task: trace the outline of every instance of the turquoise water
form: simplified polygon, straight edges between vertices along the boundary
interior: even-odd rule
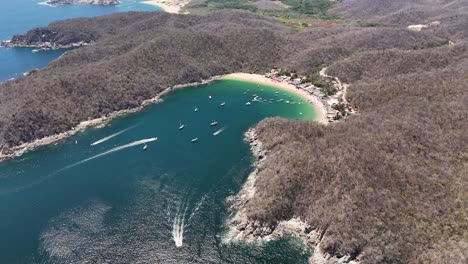
[[[243,142],[243,132],[267,116],[310,119],[316,117],[313,108],[294,95],[265,86],[230,80],[223,80],[207,85],[175,91],[165,96],[164,102],[147,108],[142,112],[117,118],[104,128],[92,128],[60,142],[28,153],[16,159],[0,163],[0,263],[282,263],[305,263],[309,254],[297,240],[290,238],[258,245],[236,244],[228,245],[221,243],[225,229],[224,223],[228,216],[226,197],[237,193],[251,170],[252,157],[247,144]],[[14,34],[23,33],[34,27],[46,25],[53,21],[67,18],[102,15],[125,11],[152,11],[158,8],[132,0],[123,0],[123,4],[116,7],[81,5],[53,7],[38,4],[42,0],[0,0],[0,39],[9,39]],[[64,50],[33,53],[27,48],[0,48],[0,80],[17,77],[34,68],[41,68],[62,54]],[[218,126],[209,126],[214,119],[218,122]],[[144,150],[142,142],[147,142],[148,149]],[[181,123],[185,125],[183,130],[178,129]],[[190,142],[194,138],[198,138],[198,142]],[[258,94],[257,101],[251,101]]]
[[[228,216],[226,197],[236,194],[250,172],[252,159],[248,144],[243,142],[243,132],[267,116],[281,116],[291,118],[315,118],[314,109],[295,95],[266,86],[231,80],[221,80],[208,85],[178,90],[166,95],[163,103],[150,106],[141,112],[118,118],[104,128],[93,128],[61,142],[26,154],[17,159],[0,163],[0,263],[7,263],[124,263],[305,263],[309,255],[296,239],[289,238],[260,245],[228,245],[221,243],[225,230],[223,224]],[[137,145],[140,140],[159,138],[147,144],[148,148],[143,151],[143,144]],[[209,125],[214,119],[219,123],[215,126]],[[91,146],[103,138],[108,140]],[[178,130],[181,123],[185,125],[184,129]],[[194,138],[199,138],[198,142],[190,142]],[[258,101],[252,101],[256,93]]]
[[[5,40],[9,39],[15,34],[22,34],[35,27],[44,26],[54,21],[71,18],[82,17],[90,17],[128,11],[156,11],[161,9],[155,6],[142,3],[142,0],[121,0],[121,4],[116,6],[76,5],[72,5],[52,7],[47,5],[39,4],[45,0],[0,0],[0,40]],[[34,68],[42,68],[65,51],[51,51],[36,53],[31,53],[31,49],[18,49],[20,50],[0,48],[0,81],[11,78],[16,78],[20,76],[24,73]]]

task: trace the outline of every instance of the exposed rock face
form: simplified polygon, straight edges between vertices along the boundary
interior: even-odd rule
[[[48,3],[47,4],[56,5],[60,5],[79,4],[86,4],[105,5],[117,5],[121,2],[118,0],[50,0],[46,2]]]

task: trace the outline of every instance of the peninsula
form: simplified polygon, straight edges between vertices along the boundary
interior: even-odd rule
[[[317,122],[269,118],[250,130],[246,136],[257,159],[255,168],[239,194],[229,198],[233,210],[227,225],[226,243],[274,239],[285,233],[292,233],[302,238],[315,252],[312,263],[465,263],[468,243],[466,213],[468,209],[466,191],[468,187],[467,158],[468,105],[466,87],[468,58],[467,9],[462,1],[428,1],[414,6],[408,1],[396,1],[388,6],[386,0],[342,0],[329,12],[348,20],[305,26],[300,23],[288,23],[245,11],[223,11],[202,15],[176,15],[159,12],[123,13],[94,18],[83,18],[57,22],[13,37],[9,44],[15,46],[70,45],[87,42],[86,47],[69,51],[42,70],[0,84],[0,152],[8,157],[19,146],[76,129],[83,122],[109,117],[120,111],[139,109],[148,100],[181,85],[206,81],[218,76],[264,82],[284,82],[311,93],[333,114],[321,123]],[[409,25],[428,24],[433,21],[441,22],[417,31],[408,29]]]

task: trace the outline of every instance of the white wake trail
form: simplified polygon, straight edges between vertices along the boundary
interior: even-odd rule
[[[91,157],[80,161],[66,167],[60,170],[61,171],[74,167],[81,164],[100,157],[125,149],[139,145],[140,145],[155,141],[159,138],[156,137],[154,138],[144,139],[127,144],[113,148],[109,150]]]
[[[223,127],[212,134],[215,136],[219,134],[225,130],[226,128],[227,127]]]
[[[125,129],[113,134],[103,138],[96,141],[89,145],[94,146],[100,144],[106,141],[123,133],[135,127],[136,125]]]
[[[41,183],[48,179],[49,179],[68,169],[72,168],[78,165],[82,164],[86,162],[109,154],[115,152],[128,148],[144,144],[155,141],[159,138],[156,137],[154,138],[145,139],[137,141],[124,145],[116,147],[104,152],[86,159],[80,161],[68,166],[58,170],[53,173],[46,176],[36,181],[11,191],[5,192],[0,192],[0,195],[7,194],[12,192],[16,192],[27,189],[31,187]]]
[[[176,247],[181,247],[183,244],[183,236],[185,224],[185,217],[188,207],[187,205],[182,204],[182,207],[180,207],[174,219],[172,233],[174,242],[175,242]]]

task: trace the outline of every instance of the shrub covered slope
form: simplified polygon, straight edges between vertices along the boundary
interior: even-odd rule
[[[468,96],[466,91],[468,81],[467,8],[462,1],[431,1],[442,6],[439,15],[427,10],[429,1],[416,1],[419,5],[407,7],[402,1],[386,2],[376,14],[372,1],[345,0],[333,10],[349,18],[383,20],[383,25],[373,28],[339,26],[328,28],[315,27],[296,32],[280,23],[245,12],[225,11],[204,16],[184,16],[159,13],[129,13],[59,22],[14,38],[20,44],[38,44],[49,41],[66,45],[78,41],[94,42],[94,45],[70,51],[44,69],[28,76],[0,84],[0,141],[3,150],[25,142],[70,129],[81,121],[136,106],[169,86],[202,80],[212,76],[236,71],[261,72],[277,66],[306,75],[315,75],[323,65],[328,66],[327,73],[350,83],[347,99],[360,113],[343,121],[329,126],[293,120],[267,119],[257,126],[260,139],[269,152],[264,169],[258,175],[256,196],[247,204],[250,219],[274,226],[279,221],[298,216],[315,228],[324,232],[321,248],[333,255],[350,255],[366,263],[465,263],[468,246],[467,194],[468,190]],[[441,24],[418,32],[409,30],[406,23],[395,23],[396,14],[404,15],[408,9],[421,15],[421,24],[440,18]],[[446,11],[456,6],[457,16],[449,19]]]

